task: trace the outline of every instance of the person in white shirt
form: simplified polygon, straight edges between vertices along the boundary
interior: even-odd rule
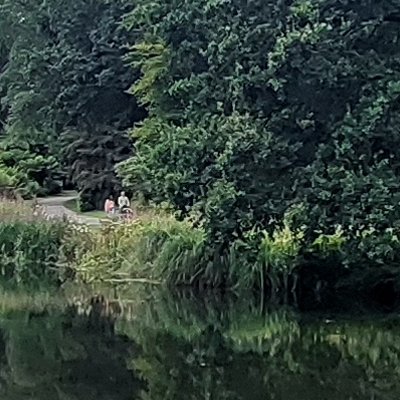
[[[130,207],[130,203],[129,199],[126,195],[124,191],[123,190],[118,198],[118,206],[120,211],[121,211],[125,208],[129,208]]]

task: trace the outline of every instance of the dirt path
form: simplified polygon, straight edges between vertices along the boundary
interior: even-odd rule
[[[100,226],[100,220],[96,218],[92,217],[87,217],[79,214],[65,207],[65,203],[69,201],[73,200],[77,198],[77,194],[74,192],[64,192],[63,194],[42,199],[38,199],[38,203],[43,207],[45,212],[49,217],[56,218],[66,218],[69,220],[79,223],[94,226]]]

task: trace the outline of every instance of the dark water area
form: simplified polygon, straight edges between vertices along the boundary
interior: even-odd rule
[[[375,313],[322,314],[316,311],[309,313],[299,312],[291,308],[260,305],[251,298],[229,298],[217,296],[194,296],[190,294],[174,294],[158,291],[129,292],[75,297],[64,307],[47,307],[40,312],[29,309],[3,313],[0,319],[0,399],[17,400],[200,400],[396,400],[400,399],[400,315]]]

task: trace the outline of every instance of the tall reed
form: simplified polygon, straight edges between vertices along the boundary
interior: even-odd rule
[[[0,275],[3,279],[17,283],[35,284],[47,281],[55,282],[58,278],[58,260],[59,250],[64,232],[65,226],[63,223],[55,221],[47,221],[41,213],[36,212],[28,205],[22,202],[0,199]]]
[[[115,281],[142,278],[165,281],[170,284],[179,285],[194,284],[199,280],[204,279],[206,274],[205,255],[205,232],[200,228],[194,228],[189,221],[178,221],[173,216],[165,215],[155,215],[151,218],[145,218],[129,224],[111,223],[95,234],[86,254],[82,254],[78,261],[77,272],[80,279],[84,281],[103,280]]]
[[[264,294],[268,292],[272,295],[278,292],[282,292],[286,296],[290,293],[295,293],[298,281],[297,270],[300,260],[300,255],[304,245],[304,228],[293,228],[293,215],[291,211],[285,215],[282,226],[278,226],[270,232],[266,230],[261,230],[254,229],[244,234],[243,238],[237,241],[232,245],[228,258],[228,265],[231,284],[239,288],[256,288]]]

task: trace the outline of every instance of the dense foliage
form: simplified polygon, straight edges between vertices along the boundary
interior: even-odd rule
[[[66,226],[61,221],[48,221],[39,212],[35,212],[28,206],[15,201],[0,199],[0,280],[5,281],[9,284],[19,284],[33,286],[48,284],[57,284],[62,278],[58,262]]]
[[[127,255],[158,267],[162,259],[176,265],[165,273],[176,282],[204,281],[212,285],[243,285],[296,290],[299,278],[310,277],[311,282],[300,281],[300,286],[319,287],[328,284],[357,286],[361,280],[371,286],[376,282],[400,283],[400,183],[399,108],[400,80],[399,33],[400,11],[391,1],[349,0],[255,0],[247,2],[240,0],[126,0],[28,1],[0,0],[0,69],[1,122],[0,185],[24,188],[24,195],[53,193],[71,185],[79,190],[83,209],[100,208],[105,196],[124,185],[145,200],[172,205],[181,220],[189,216],[193,224],[173,222],[173,233],[159,226],[142,225],[143,243],[149,240],[155,253],[170,252],[166,258],[156,256],[150,263],[151,253],[130,251]],[[194,262],[193,270],[177,267],[180,263],[173,251]],[[92,254],[96,261],[105,250],[100,243]],[[133,127],[132,139],[126,132]]]
[[[250,242],[260,242],[266,229],[268,235],[280,227],[285,213],[294,206],[298,210],[292,229],[302,229],[305,246],[323,247],[339,229],[340,252],[334,257],[326,255],[335,267],[335,275],[346,273],[349,264],[355,280],[369,272],[367,265],[379,265],[373,271],[383,280],[398,277],[400,207],[399,97],[400,91],[398,32],[400,15],[394,2],[311,0],[275,1],[256,0],[251,2],[198,0],[184,1],[141,0],[126,21],[132,29],[143,31],[143,42],[132,45],[131,64],[142,69],[142,77],[131,89],[149,108],[149,117],[134,132],[137,154],[119,168],[125,183],[154,201],[168,201],[184,214],[193,213],[200,216],[212,245],[220,255],[234,242],[244,243],[243,249],[251,250]],[[340,263],[345,269],[336,268]]]
[[[122,18],[132,7],[129,1],[82,1],[67,2],[58,0],[18,2],[3,0],[0,3],[1,27],[10,37],[4,45],[9,49],[0,82],[3,96],[2,102],[8,110],[1,157],[4,164],[22,169],[37,186],[32,191],[41,194],[56,193],[64,185],[70,183],[80,191],[83,208],[101,207],[105,196],[117,190],[120,184],[114,173],[114,165],[130,155],[131,147],[126,131],[137,120],[142,118],[143,112],[137,105],[134,97],[125,92],[135,79],[135,72],[126,65],[123,59],[126,50],[125,45],[136,37],[120,25]]]

